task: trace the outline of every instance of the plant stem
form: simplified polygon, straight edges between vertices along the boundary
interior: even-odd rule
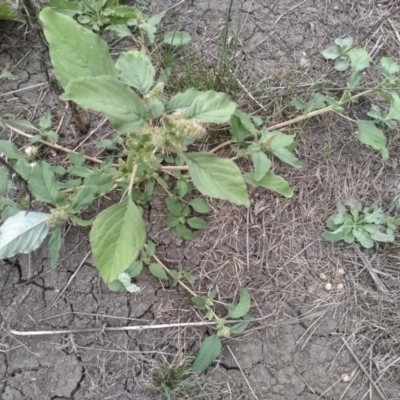
[[[171,273],[168,267],[166,267],[156,255],[151,256],[154,258],[157,263],[161,265],[164,270],[173,278],[175,277],[171,274]],[[178,280],[178,283],[185,289],[193,296],[195,297],[198,296],[194,291],[190,289],[187,285],[180,280]]]
[[[66,153],[70,153],[79,154],[79,153],[59,145],[40,139],[38,142],[45,145],[53,148]],[[27,133],[21,131],[16,128],[13,127],[4,122],[3,122],[5,126],[6,126],[13,131],[23,136],[28,138],[32,138],[33,136]],[[84,155],[85,159],[99,164],[103,163],[103,161],[94,157]],[[120,164],[112,164],[113,167],[118,168]]]
[[[293,124],[313,117],[319,115],[320,115],[333,110],[333,105],[329,105],[321,109],[313,111],[307,114],[270,126],[266,128],[269,131],[279,129]],[[378,88],[370,89],[360,93],[353,96],[340,104],[343,105],[358,98],[375,92],[381,90]],[[213,154],[222,148],[238,142],[235,140],[231,139],[220,144],[215,147],[208,152]],[[249,134],[245,137],[248,138],[255,135]]]
[[[187,166],[164,166],[160,168],[162,169],[160,170],[165,171],[171,171],[176,170],[185,171],[189,170],[189,167]]]
[[[128,171],[132,171],[133,169],[133,160],[134,154],[135,154],[133,149],[131,149],[128,155],[126,165]]]
[[[132,191],[135,179],[136,174],[137,172],[138,166],[136,163],[133,167],[132,173],[131,174],[129,187],[128,194],[130,196]]]

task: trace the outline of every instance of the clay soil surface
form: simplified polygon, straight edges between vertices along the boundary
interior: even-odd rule
[[[250,189],[251,207],[246,210],[221,201],[210,201],[215,210],[208,218],[212,228],[203,234],[200,230],[193,242],[182,241],[164,224],[166,192],[159,190],[144,212],[150,240],[157,244],[157,256],[170,267],[179,263],[198,277],[191,287],[203,295],[215,287],[222,302],[231,302],[244,286],[252,295],[251,313],[257,319],[242,336],[225,340],[222,354],[203,376],[189,375],[182,388],[172,395],[172,399],[249,400],[400,400],[400,247],[398,237],[394,243],[358,252],[354,246],[328,243],[321,238],[326,219],[335,211],[337,202],[351,196],[370,206],[375,202],[395,215],[400,169],[400,129],[388,132],[389,161],[383,162],[379,154],[360,144],[355,135],[355,126],[345,118],[330,114],[293,127],[298,143],[296,152],[304,167],[297,171],[276,161],[273,169],[289,181],[295,196],[289,200],[262,189]],[[208,327],[25,337],[11,334],[10,329],[21,331],[159,324],[200,321],[205,318],[191,306],[188,294],[182,289],[159,281],[145,271],[135,282],[143,289],[137,294],[111,293],[100,279],[89,252],[88,229],[66,225],[63,231],[64,240],[60,265],[50,269],[46,244],[34,253],[0,261],[0,396],[2,400],[49,399],[163,399],[167,398],[151,386],[159,365],[176,367],[193,358],[203,337],[214,331]],[[394,13],[397,1],[271,0],[226,1],[190,0],[178,2],[153,0],[148,6],[149,15],[169,8],[161,32],[176,27],[189,32],[195,41],[188,51],[203,56],[211,70],[219,58],[218,48],[223,27],[228,23],[228,43],[235,43],[238,103],[275,123],[295,115],[286,107],[292,98],[316,89],[326,95],[340,96],[348,75],[338,73],[319,55],[335,38],[351,36],[369,51],[375,64],[383,55],[400,61],[400,12]],[[88,137],[81,137],[68,109],[50,86],[45,72],[52,76],[45,50],[34,27],[0,21],[0,70],[9,69],[18,79],[0,82],[0,114],[12,113],[35,124],[44,113],[51,112],[54,129],[60,125],[60,145],[101,158],[105,156],[94,144],[101,138],[112,138],[112,128],[97,113],[82,111],[90,126]],[[370,98],[352,106],[349,117],[362,120],[370,107]],[[43,146],[40,155],[49,162],[65,163],[66,156]],[[26,139],[3,129],[0,136],[22,147],[27,145]],[[111,199],[101,199],[86,214],[90,217],[111,204]],[[382,292],[373,281],[366,265],[374,269],[388,291]],[[368,71],[362,79],[366,87],[376,84],[376,76]],[[342,373],[351,376],[348,383],[341,379]],[[115,57],[124,47],[112,49]],[[333,290],[324,289],[331,282]],[[337,275],[341,267],[345,275]]]

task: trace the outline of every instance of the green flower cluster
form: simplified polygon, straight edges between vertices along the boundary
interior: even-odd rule
[[[154,100],[162,100],[162,99],[164,96],[164,83],[160,82],[158,83],[157,83],[151,91],[143,97],[145,102],[148,104],[149,103]]]
[[[143,162],[153,169],[159,169],[159,163],[156,156],[156,152],[169,150],[178,153],[185,151],[188,145],[193,143],[197,139],[204,135],[205,131],[203,126],[195,120],[189,120],[184,118],[184,110],[179,110],[172,114],[164,114],[161,118],[162,127],[155,127],[147,126],[140,129],[129,134],[125,144],[134,152],[133,159],[133,163],[138,164]]]
[[[68,206],[63,206],[65,207],[58,207],[54,209],[51,210],[51,214],[47,220],[46,219],[46,224],[51,227],[56,227],[60,225],[60,224],[68,219]]]

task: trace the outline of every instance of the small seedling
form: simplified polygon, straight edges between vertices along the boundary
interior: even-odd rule
[[[328,218],[326,225],[332,232],[327,231],[323,233],[323,239],[334,242],[343,240],[346,243],[358,242],[365,248],[369,248],[373,247],[375,242],[394,242],[394,231],[400,223],[400,218],[394,219],[386,214],[376,205],[369,207],[362,208],[361,202],[352,200],[348,200],[343,204],[338,203],[338,213]]]
[[[165,224],[174,228],[177,235],[181,238],[187,240],[193,240],[195,236],[189,228],[196,230],[210,229],[210,225],[205,221],[198,217],[189,217],[191,213],[192,208],[200,213],[207,213],[213,210],[211,208],[206,201],[200,198],[194,199],[185,206],[183,207],[176,198],[169,197],[166,201],[167,207],[169,211],[174,217],[164,220]]]
[[[322,54],[326,60],[335,60],[334,67],[337,71],[343,71],[347,70],[350,66],[350,60],[348,52],[352,48],[353,44],[353,40],[350,36],[343,39],[339,38],[335,39],[335,45],[327,48],[322,52]]]

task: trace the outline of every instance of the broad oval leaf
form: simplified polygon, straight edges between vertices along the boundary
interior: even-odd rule
[[[96,267],[99,271],[105,283],[109,283],[118,278],[120,274],[126,271],[137,257],[145,244],[146,236],[145,224],[137,207],[129,197],[128,199],[121,203],[110,207],[98,215],[93,224],[90,234],[90,242]]]
[[[293,167],[298,169],[302,168],[302,165],[298,159],[288,148],[284,147],[280,147],[273,150],[273,154],[285,163]]]
[[[195,186],[203,195],[220,199],[227,200],[238,205],[250,206],[250,201],[247,193],[247,189],[240,170],[234,162],[230,160],[220,158],[214,154],[206,153],[189,153],[185,155],[185,159],[188,166],[191,177]]]
[[[147,114],[147,109],[144,103],[138,96],[138,95],[115,78],[108,76],[93,77],[77,79],[69,83],[66,88],[66,92],[60,97],[64,100],[72,100],[83,107],[102,112],[107,116],[114,127],[120,133],[125,133],[140,128],[146,124]]]
[[[222,346],[220,338],[216,335],[212,335],[203,340],[199,351],[196,357],[192,366],[192,370],[197,373],[200,373],[206,370],[211,364],[220,355],[222,350]]]
[[[60,194],[58,188],[58,184],[56,180],[55,175],[50,165],[43,161],[39,161],[33,166],[31,174],[28,183],[29,188],[36,199],[44,202],[52,204],[56,204],[58,200]]]
[[[191,88],[182,93],[179,93],[172,97],[167,104],[166,109],[168,111],[174,111],[180,109],[185,109],[191,106],[196,97],[202,93],[197,90],[198,89]]]
[[[221,93],[212,90],[201,93],[197,96],[187,111],[186,118],[193,118],[205,123],[224,123],[228,122],[235,111],[236,107],[236,104],[230,101],[225,93]]]
[[[240,318],[245,316],[249,312],[250,308],[250,299],[251,301],[250,295],[247,289],[241,289],[240,292],[239,303],[233,308],[229,310],[228,316],[232,318]]]
[[[178,223],[175,227],[176,234],[181,238],[185,240],[194,240],[195,237],[191,230],[188,229],[184,224]]]
[[[39,247],[45,238],[49,230],[49,228],[46,221],[51,214],[36,212],[19,211],[18,213],[8,218],[0,228],[0,259],[3,259],[11,257],[19,253],[27,254]]]
[[[204,199],[200,198],[196,198],[189,201],[189,204],[196,212],[201,213],[207,213],[212,211],[213,210],[212,208]]]
[[[262,179],[269,170],[270,169],[272,164],[270,160],[266,155],[266,154],[261,151],[252,152],[251,157],[254,167],[254,178],[258,181]]]
[[[50,55],[55,74],[61,85],[65,90],[69,82],[78,78],[106,75],[117,77],[117,72],[106,42],[102,40],[100,36],[83,27],[72,18],[54,11],[49,8],[46,8],[40,12],[40,19],[43,24],[44,34],[50,46]]]
[[[157,263],[152,263],[149,265],[149,269],[152,275],[162,280],[168,280],[168,277],[165,271],[161,265]]]
[[[73,198],[70,208],[70,213],[76,213],[90,206],[96,196],[97,190],[98,192],[98,187],[94,185],[87,185],[89,186],[84,186],[78,189]]]
[[[353,48],[346,53],[348,56],[350,60],[350,64],[353,71],[361,71],[366,68],[369,67],[370,63],[370,56],[368,52],[364,49],[362,48]]]
[[[192,217],[188,219],[186,221],[191,228],[194,229],[201,230],[208,229],[210,228],[210,224],[200,218],[196,217]]]
[[[149,57],[144,51],[135,51],[122,52],[116,64],[120,79],[126,84],[133,87],[143,94],[147,94],[153,84],[155,74],[155,70]]]
[[[261,180],[257,181],[252,173],[245,174],[243,175],[247,182],[252,185],[256,187],[263,187],[270,190],[274,191],[288,198],[293,198],[293,192],[290,187],[287,181],[283,177],[276,175],[269,171]]]
[[[387,143],[386,138],[381,130],[377,128],[373,122],[364,120],[357,120],[358,130],[358,138],[361,143],[371,146],[372,148],[381,152],[382,158],[383,160],[387,160],[389,156],[386,146]]]

